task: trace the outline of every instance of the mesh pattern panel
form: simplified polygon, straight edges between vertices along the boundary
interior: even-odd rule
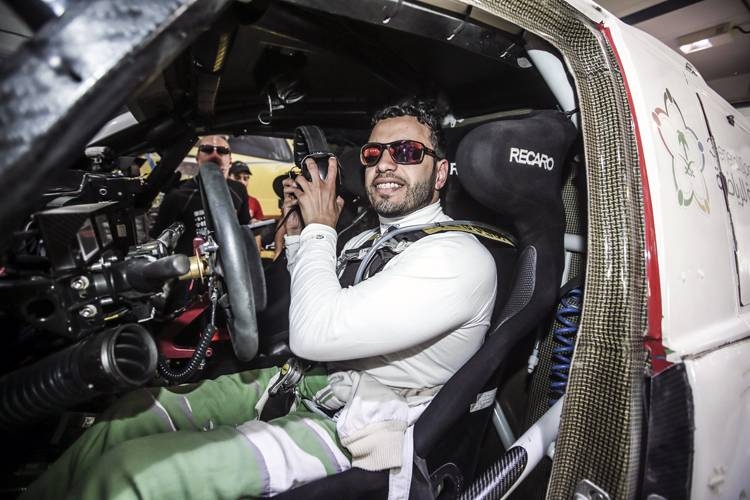
[[[532,297],[535,287],[537,252],[535,248],[532,246],[525,249],[519,258],[518,271],[519,275],[515,282],[513,289],[509,297],[500,314],[500,320],[495,328],[494,332],[504,323],[528,305]]]
[[[578,189],[575,183],[576,176],[580,174],[579,170],[581,166],[577,163],[574,163],[571,170],[571,174],[566,179],[562,191],[563,202],[565,210],[566,227],[565,232],[569,234],[585,235],[585,220],[581,211],[579,195]]]
[[[579,276],[584,272],[585,258],[585,254],[573,253],[570,263],[569,274],[568,279],[572,279]]]
[[[554,329],[558,324],[552,324],[541,341],[538,355],[540,360],[531,377],[529,403],[525,424],[525,428],[529,427],[541,417],[548,410],[547,396],[553,344],[551,340]],[[567,176],[562,189],[562,195],[566,220],[566,233],[585,235],[585,220],[580,201],[580,197],[576,182],[576,175],[582,175],[582,165],[574,161],[569,175]],[[569,268],[568,281],[582,274],[584,263],[584,254],[572,253]]]
[[[474,4],[543,37],[559,49],[568,62],[576,84],[582,115],[585,154],[587,162],[589,240],[584,308],[562,418],[547,498],[572,498],[577,483],[587,478],[607,491],[612,498],[629,498],[635,495],[641,433],[641,381],[643,365],[642,334],[646,327],[646,289],[640,173],[624,87],[618,67],[601,34],[590,27],[590,21],[582,19],[567,5],[551,0],[543,3],[529,0],[473,0]]]
[[[555,342],[553,336],[554,329],[560,326],[559,322],[553,321],[548,331],[540,343],[539,352],[539,362],[532,375],[531,379],[529,403],[529,409],[527,413],[526,428],[528,428],[540,418],[549,409],[548,400],[551,367],[552,363],[552,350],[555,346]],[[571,264],[571,272],[569,278],[572,279],[578,276],[582,267],[583,258],[583,254],[573,254]]]

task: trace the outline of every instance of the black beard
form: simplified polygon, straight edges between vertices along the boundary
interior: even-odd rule
[[[395,203],[388,199],[375,199],[373,186],[368,187],[368,196],[371,203],[378,215],[389,218],[400,217],[406,215],[429,205],[431,202],[437,174],[437,170],[434,165],[429,180],[411,185],[405,184],[404,186],[407,191],[402,203]],[[373,183],[379,179],[387,179],[389,176],[377,176]]]

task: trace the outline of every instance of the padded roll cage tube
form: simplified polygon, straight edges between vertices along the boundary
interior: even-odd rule
[[[0,220],[0,234],[7,235],[19,225],[30,205],[45,188],[46,181],[54,170],[69,165],[99,128],[123,106],[136,89],[162,70],[185,48],[192,42],[205,26],[210,25],[231,0],[167,0],[159,2],[148,0],[99,0],[73,3],[62,18],[48,22],[35,37],[4,62],[0,87],[0,129],[5,131],[0,140],[0,207],[5,216]]]

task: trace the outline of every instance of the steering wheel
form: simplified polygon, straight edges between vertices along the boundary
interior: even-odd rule
[[[256,313],[256,304],[252,283],[253,282],[246,241],[239,224],[226,180],[217,165],[209,163],[201,166],[198,175],[207,223],[214,232],[218,248],[219,273],[225,286],[226,295],[219,300],[227,314],[227,323],[234,351],[237,357],[243,361],[249,361],[256,356],[258,348],[258,331]]]

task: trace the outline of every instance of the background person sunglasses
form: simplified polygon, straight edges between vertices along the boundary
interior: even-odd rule
[[[381,158],[383,151],[387,149],[394,162],[401,165],[414,165],[422,162],[425,154],[432,156],[437,159],[440,159],[436,152],[417,140],[399,140],[388,143],[367,143],[361,148],[360,155],[360,160],[363,166],[369,167],[375,166]]]
[[[205,154],[210,154],[216,151],[220,155],[224,156],[230,154],[231,150],[227,147],[221,146],[216,146],[208,144],[203,144],[198,147],[198,151]]]

